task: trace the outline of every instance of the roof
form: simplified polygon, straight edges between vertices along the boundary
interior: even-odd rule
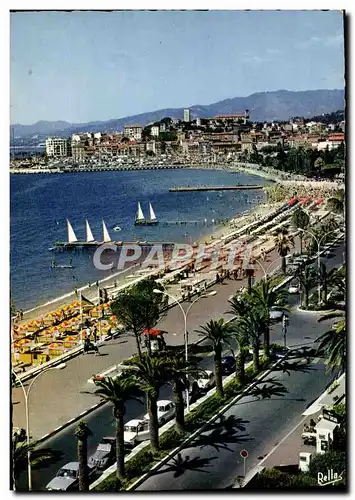
[[[339,424],[334,422],[332,422],[324,418],[321,419],[323,420],[321,420],[316,424],[315,429],[319,431],[325,430],[329,430],[331,431],[335,429]]]
[[[142,419],[133,419],[129,421],[124,424],[124,425],[133,426],[137,426],[144,422],[144,420]]]
[[[157,405],[167,405],[173,402],[169,400],[159,400],[158,402],[157,400]]]
[[[69,463],[68,463],[61,467],[63,470],[63,468],[73,470],[78,470],[79,468],[79,462],[71,462]]]

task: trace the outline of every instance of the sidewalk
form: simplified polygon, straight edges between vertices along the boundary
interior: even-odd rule
[[[99,373],[131,356],[136,350],[135,337],[124,334],[117,339],[106,343],[100,349],[101,356],[95,356],[91,354],[80,355],[67,361],[65,369],[60,371],[52,370],[42,373],[34,383],[29,400],[29,410],[31,434],[33,438],[38,439],[79,414],[98,402],[98,398],[91,394],[84,394],[80,392],[92,375]],[[199,299],[192,307],[188,315],[189,344],[193,343],[200,338],[195,330],[211,319],[216,319],[220,317],[230,318],[226,312],[228,306],[227,302],[230,296],[247,284],[247,280],[236,280],[232,279],[208,289],[217,291],[217,295]],[[166,338],[167,343],[173,345],[183,345],[184,323],[180,308],[174,306],[168,312],[166,317],[158,324],[158,328],[167,331]],[[12,392],[13,414],[13,426],[25,428],[25,411],[22,388],[14,388]],[[267,265],[279,256],[275,250],[268,254]],[[257,280],[265,275],[258,265],[255,274]],[[186,301],[183,305],[185,311],[191,303]]]
[[[257,471],[263,468],[271,468],[281,466],[287,466],[298,465],[299,461],[299,455],[301,452],[316,453],[316,447],[303,444],[301,436],[303,429],[305,423],[309,424],[311,419],[317,421],[318,416],[320,416],[324,407],[331,406],[334,402],[334,396],[342,396],[346,390],[345,373],[339,378],[340,384],[330,395],[327,388],[319,398],[300,415],[301,419],[295,427],[285,436],[281,440],[255,468],[247,474],[247,482],[249,482]]]

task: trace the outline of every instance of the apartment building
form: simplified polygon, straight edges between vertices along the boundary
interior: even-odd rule
[[[64,138],[58,137],[48,137],[45,142],[46,148],[46,155],[49,157],[64,157],[68,156],[68,140]]]
[[[139,141],[142,139],[142,135],[143,127],[140,125],[126,125],[124,128],[124,136],[129,138],[130,139],[135,141]]]

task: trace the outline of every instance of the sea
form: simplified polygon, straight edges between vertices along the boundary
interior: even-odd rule
[[[66,218],[70,221],[79,240],[85,240],[85,219],[89,221],[95,240],[102,241],[102,221],[103,219],[113,240],[190,243],[212,233],[221,221],[232,217],[265,202],[265,194],[262,190],[235,191],[168,192],[170,187],[189,186],[253,184],[268,184],[266,180],[240,173],[232,173],[221,170],[176,169],[166,170],[124,171],[62,174],[11,175],[10,182],[10,251],[10,270],[11,296],[16,308],[25,310],[42,304],[88,283],[107,277],[112,272],[95,269],[92,262],[93,252],[56,252],[56,264],[68,264],[71,258],[74,269],[51,269],[53,254],[50,250],[54,241],[68,241]],[[138,202],[140,202],[144,213],[148,218],[148,203],[152,204],[159,223],[155,226],[133,226]],[[116,224],[122,229],[118,232],[112,231]],[[176,223],[185,220],[186,224]]]

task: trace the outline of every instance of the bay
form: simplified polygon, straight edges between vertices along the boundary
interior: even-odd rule
[[[111,271],[98,271],[92,264],[92,253],[64,252],[57,255],[57,263],[67,264],[72,257],[75,269],[50,269],[53,254],[49,250],[55,241],[67,241],[66,219],[70,220],[79,240],[85,240],[85,218],[89,221],[95,239],[102,240],[102,219],[106,224],[112,239],[127,241],[143,240],[188,243],[212,233],[214,228],[212,221],[231,217],[254,207],[265,199],[262,191],[169,192],[169,188],[181,186],[254,184],[268,184],[266,180],[244,174],[233,174],[220,170],[175,169],[167,170],[125,171],[60,174],[12,175],[10,179],[10,202],[11,296],[17,308],[26,309],[40,305],[75,288],[108,276]],[[152,204],[159,222],[156,226],[133,226],[138,200],[142,206],[143,211],[148,217],[148,202]],[[170,223],[181,220],[197,222],[184,225]],[[121,232],[112,231],[115,225],[120,225]]]

